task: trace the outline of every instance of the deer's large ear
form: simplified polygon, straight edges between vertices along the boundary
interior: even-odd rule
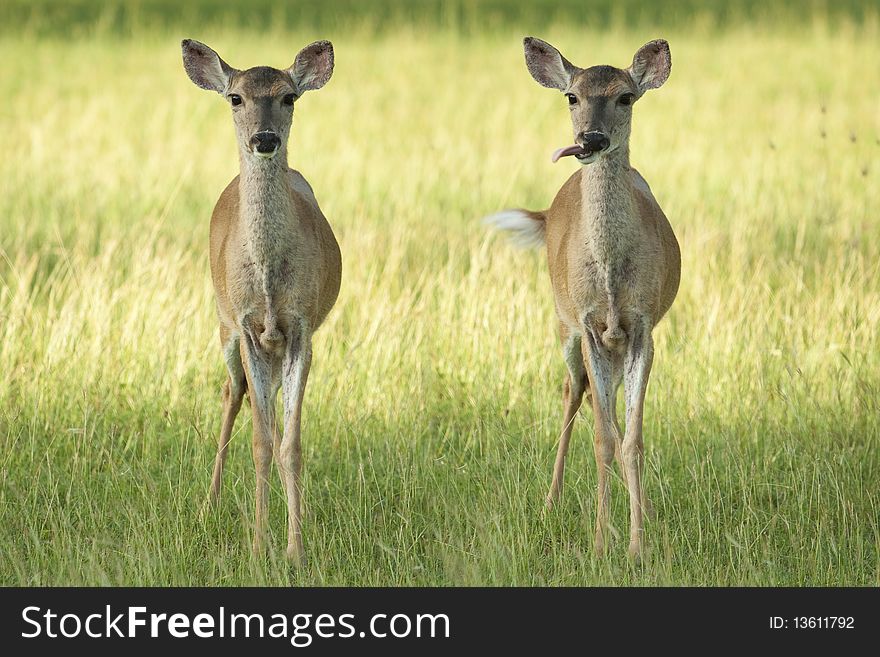
[[[652,41],[644,45],[638,50],[628,71],[639,91],[640,95],[651,89],[660,87],[669,77],[671,69],[671,55],[668,42],[662,39]]]
[[[334,51],[331,42],[322,39],[305,47],[298,53],[292,66],[287,69],[300,95],[306,91],[319,89],[325,85],[332,75],[334,66]]]
[[[181,43],[184,68],[192,81],[198,86],[204,89],[222,93],[227,89],[230,80],[235,70],[223,61],[214,50],[202,43],[194,40],[186,39]]]
[[[557,49],[545,41],[532,37],[526,37],[523,41],[526,64],[533,78],[541,85],[563,91],[569,87],[572,77],[579,69],[565,59]]]

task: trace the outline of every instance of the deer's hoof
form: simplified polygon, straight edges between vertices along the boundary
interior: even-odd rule
[[[645,517],[652,521],[656,519],[656,512],[652,503],[650,499],[645,498],[642,508]]]
[[[552,511],[560,496],[551,491],[545,498],[544,507],[544,514],[548,513]]]
[[[252,553],[255,558],[266,557],[266,541],[262,536],[256,535],[252,543]]]
[[[198,516],[199,522],[203,524],[207,522],[212,513],[218,508],[218,501],[212,496],[208,496],[200,506]]]
[[[291,545],[286,549],[286,557],[291,567],[298,569],[306,568],[307,564],[307,559],[303,550],[302,547]]]
[[[636,541],[630,543],[628,550],[628,556],[635,565],[639,565],[642,563],[642,559],[643,547],[640,541]]]

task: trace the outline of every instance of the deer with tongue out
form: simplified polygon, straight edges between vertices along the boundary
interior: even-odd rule
[[[645,395],[654,355],[652,331],[673,303],[680,281],[680,249],[670,224],[642,176],[629,163],[629,142],[633,106],[648,90],[661,86],[670,75],[671,57],[667,41],[655,40],[639,49],[627,70],[604,65],[581,69],[570,63],[554,46],[530,36],[523,41],[527,68],[538,84],[564,92],[570,110],[576,144],[554,151],[552,161],[573,156],[581,166],[564,184],[549,209],[542,211],[508,210],[487,218],[487,222],[513,234],[513,240],[523,246],[546,246],[563,354],[567,368],[563,396],[563,426],[546,505],[549,509],[561,497],[565,462],[574,420],[585,394],[592,400],[595,430],[594,445],[598,476],[595,548],[600,555],[606,550],[608,539],[609,489],[608,473],[616,456],[631,498],[629,555],[639,559],[643,549],[643,516],[653,512],[643,487],[643,415]],[[622,382],[625,390],[625,432],[621,432],[616,415],[616,396]]]

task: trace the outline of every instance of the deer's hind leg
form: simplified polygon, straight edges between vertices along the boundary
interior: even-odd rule
[[[582,355],[581,338],[580,334],[574,334],[562,323],[560,329],[560,335],[563,346],[563,353],[567,368],[563,391],[563,424],[553,471],[551,486],[546,498],[546,508],[550,509],[560,498],[563,488],[565,462],[576,416],[581,404],[588,385],[588,379]]]
[[[221,342],[228,375],[222,391],[222,399],[223,405],[221,430],[219,437],[213,472],[209,499],[211,503],[216,504],[220,498],[223,471],[236,417],[240,410],[247,387],[246,378],[240,354],[239,336],[221,323],[220,332]]]

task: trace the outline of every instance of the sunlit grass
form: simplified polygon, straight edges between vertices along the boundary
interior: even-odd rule
[[[483,229],[478,218],[503,207],[545,208],[573,166],[548,162],[551,150],[571,138],[563,98],[534,84],[523,66],[520,39],[527,30],[499,27],[479,36],[405,28],[375,37],[366,29],[327,34],[220,29],[149,32],[132,41],[102,33],[91,39],[4,37],[0,44],[4,156],[0,163],[0,584],[824,584],[879,584],[880,219],[880,91],[866,79],[866,63],[880,60],[877,18],[832,30],[819,19],[798,32],[742,26],[720,32],[692,26],[660,35],[641,28],[594,31],[562,25],[542,33],[577,64],[627,64],[638,45],[662,35],[672,43],[673,77],[636,106],[632,156],[672,221],[682,246],[683,276],[678,300],[655,334],[657,354],[646,411],[647,485],[659,515],[648,527],[649,559],[637,570],[624,559],[625,535],[604,562],[591,552],[596,487],[589,412],[576,429],[563,506],[544,520],[540,514],[561,421],[562,365],[544,254],[515,251]],[[238,169],[231,120],[221,98],[193,87],[181,68],[178,41],[193,36],[215,47],[233,66],[288,65],[301,45],[327,35],[336,43],[337,69],[329,85],[297,103],[290,160],[310,180],[343,249],[343,285],[337,305],[318,335],[304,414],[308,571],[291,575],[283,559],[285,505],[273,476],[272,527],[277,546],[267,563],[253,561],[248,551],[253,491],[249,412],[238,418],[220,511],[200,521],[220,419],[221,361],[207,261],[208,218],[216,196]],[[613,487],[613,523],[625,534],[628,510],[622,484]]]

